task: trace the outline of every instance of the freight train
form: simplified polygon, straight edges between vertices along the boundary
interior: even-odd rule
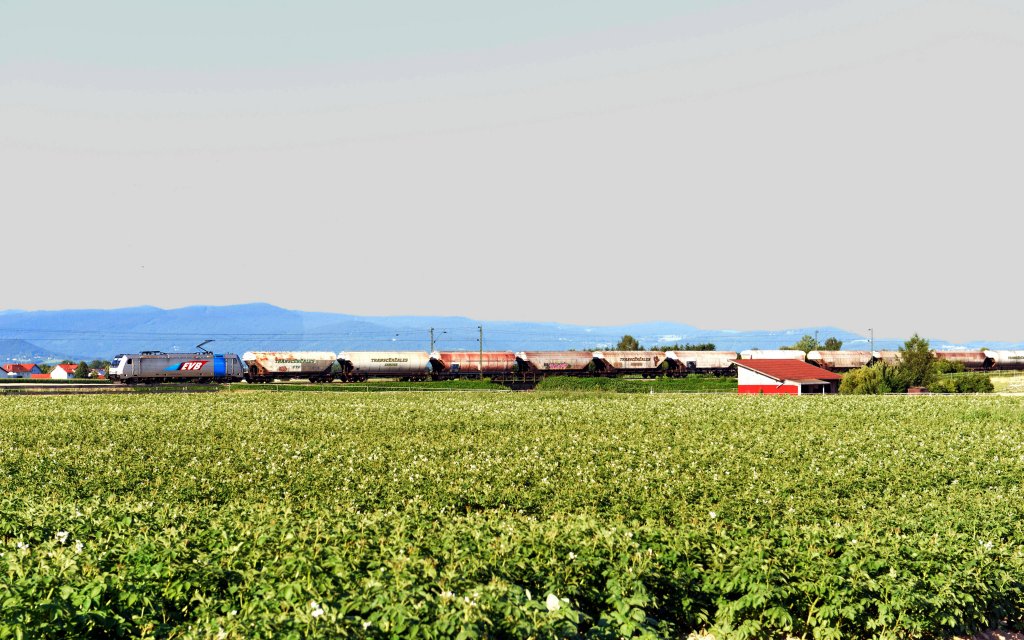
[[[501,383],[533,383],[546,376],[613,377],[622,375],[682,377],[692,374],[736,375],[735,359],[790,359],[803,360],[831,371],[843,372],[881,361],[892,364],[898,362],[899,351],[830,351],[750,350],[739,353],[728,351],[478,351],[317,352],[248,351],[240,357],[234,354],[214,354],[200,347],[200,351],[189,353],[144,352],[137,354],[120,354],[114,358],[110,370],[111,380],[127,383],[246,381],[256,383],[302,379],[314,382],[357,382],[375,378],[415,381],[488,378]],[[1024,351],[960,351],[956,352],[935,352],[937,359],[961,363],[969,371],[1024,369]]]

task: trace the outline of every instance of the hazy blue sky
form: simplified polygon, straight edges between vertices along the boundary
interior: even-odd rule
[[[915,331],[946,339],[1024,339],[1019,291],[1024,162],[1024,4],[1016,0],[924,1],[484,2],[60,2],[0,0],[0,239],[6,260],[0,282],[0,309],[209,304],[264,301],[292,308],[370,314],[460,314],[485,319],[547,320],[596,324],[669,319],[708,328],[772,328],[823,323],[895,337]]]

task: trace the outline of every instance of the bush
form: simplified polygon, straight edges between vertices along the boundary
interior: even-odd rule
[[[989,376],[983,373],[972,372],[967,373],[945,376],[928,386],[929,391],[935,393],[989,393],[995,390]]]
[[[696,374],[681,378],[660,377],[648,380],[635,378],[590,378],[563,376],[546,377],[535,386],[538,391],[579,391],[619,393],[653,393],[688,392],[735,392],[737,382],[735,377],[724,377]]]
[[[851,371],[843,376],[839,392],[843,394],[859,395],[897,393],[904,393],[910,385],[905,371],[897,366],[890,366],[881,361],[872,365]]]
[[[958,393],[956,381],[951,377],[946,376],[939,379],[928,386],[928,391],[932,393],[942,393],[951,394]]]
[[[963,363],[954,361],[944,360],[937,360],[935,363],[935,372],[941,374],[962,373],[965,371],[965,367]]]
[[[993,391],[994,387],[989,376],[985,374],[975,372],[956,376],[955,380],[958,393],[989,393]]]

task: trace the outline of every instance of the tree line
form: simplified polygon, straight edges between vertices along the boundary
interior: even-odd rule
[[[912,388],[925,389],[934,393],[985,393],[993,391],[994,387],[988,375],[978,372],[965,373],[963,363],[937,360],[930,346],[929,341],[916,333],[899,348],[899,360],[897,364],[889,364],[882,361],[849,372],[844,375],[839,390],[841,394],[865,395],[870,394],[905,393]],[[955,376],[942,375],[951,373],[960,374]]]
[[[689,343],[682,344],[660,345],[656,345],[645,349],[633,335],[625,334],[620,340],[614,348],[614,350],[621,351],[641,351],[645,350],[652,351],[712,351],[716,350],[716,345],[710,342],[693,344]],[[600,349],[594,349],[594,351],[600,351]]]

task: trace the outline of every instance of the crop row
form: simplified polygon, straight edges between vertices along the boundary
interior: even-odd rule
[[[1008,398],[782,398],[686,396],[434,395],[252,393],[209,396],[0,399],[0,635],[300,636],[307,634],[373,636],[676,636],[705,627],[731,637],[922,637],[1019,624],[1024,598],[1024,524],[1020,494],[1024,471],[1020,400]]]

